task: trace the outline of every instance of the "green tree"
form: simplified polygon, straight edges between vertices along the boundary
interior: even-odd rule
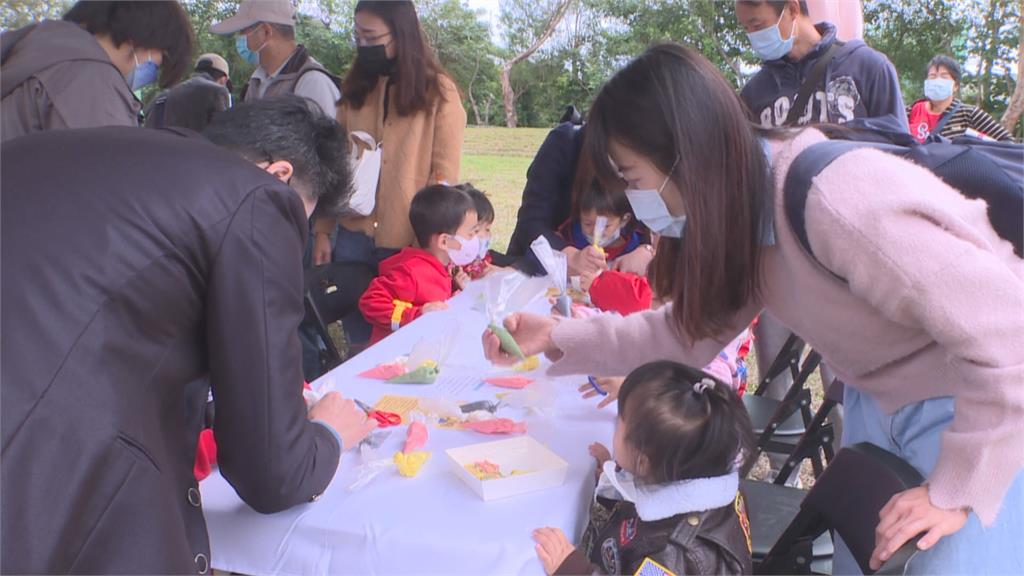
[[[60,19],[73,3],[71,0],[5,0],[0,6],[0,30],[7,30],[16,29],[46,19]]]

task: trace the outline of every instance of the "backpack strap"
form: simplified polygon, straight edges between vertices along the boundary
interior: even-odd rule
[[[810,244],[806,226],[806,202],[814,179],[825,169],[842,155],[858,149],[870,148],[902,154],[906,152],[906,148],[888,144],[833,140],[812,145],[800,153],[792,162],[786,175],[783,189],[784,197],[784,210],[791,229],[807,255],[833,276],[845,282],[846,280],[822,264],[814,254]]]
[[[824,75],[828,65],[834,58],[839,49],[845,44],[839,41],[834,41],[826,51],[816,62],[799,90],[798,95],[789,112],[784,122],[783,126],[795,126],[813,93]]]
[[[932,130],[930,134],[939,136],[945,127],[960,107],[960,102],[954,102],[947,110],[945,114],[940,119]]]

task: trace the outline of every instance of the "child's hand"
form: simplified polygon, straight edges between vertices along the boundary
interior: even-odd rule
[[[580,288],[585,292],[589,292],[591,286],[594,281],[604,270],[597,270],[597,271],[590,273],[580,275]]]
[[[612,459],[612,455],[607,447],[600,443],[595,442],[589,446],[588,450],[591,456],[594,457],[598,465],[598,469],[603,467],[604,463]]]
[[[607,267],[605,257],[602,253],[592,246],[587,246],[584,250],[579,250],[573,247],[567,247],[562,251],[567,255],[569,275],[577,275],[592,274]]]
[[[468,274],[461,268],[459,268],[455,275],[454,280],[456,285],[459,290],[464,290],[471,280]]]
[[[600,388],[607,393],[597,405],[599,409],[603,408],[617,400],[618,394],[622,384],[625,378],[596,378],[597,383]],[[588,382],[580,386],[578,389],[584,399],[594,398],[602,395]]]
[[[561,530],[557,528],[546,527],[537,529],[533,533],[533,538],[537,543],[536,550],[547,574],[552,576],[565,560],[575,549]]]
[[[488,264],[485,268],[481,276],[482,277],[486,277],[487,275],[507,269],[506,267],[497,266],[492,264]]]
[[[449,307],[447,303],[442,301],[436,301],[424,304],[422,308],[423,313],[427,313],[436,311],[447,310]]]

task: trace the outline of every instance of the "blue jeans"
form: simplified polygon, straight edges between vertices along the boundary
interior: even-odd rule
[[[931,550],[920,552],[910,560],[906,569],[906,574],[1024,574],[1024,472],[1019,472],[1006,494],[996,521],[990,527],[982,527],[977,516],[971,512],[965,526],[955,534],[942,538]],[[846,385],[844,400],[845,419],[842,442],[844,446],[866,441],[892,452],[907,461],[926,477],[933,471],[938,459],[942,431],[952,423],[954,403],[953,397],[939,397],[909,405],[888,416],[882,411],[872,397]],[[833,574],[861,574],[859,568],[846,546],[837,537],[833,568]]]

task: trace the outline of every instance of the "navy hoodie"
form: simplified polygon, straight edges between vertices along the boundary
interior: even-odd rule
[[[857,118],[872,118],[891,116],[904,131],[908,131],[906,113],[895,68],[885,55],[869,47],[862,40],[851,40],[842,45],[828,66],[820,85],[808,103],[808,107],[798,120],[798,125],[825,123],[841,124]],[[753,115],[755,121],[765,127],[777,127],[783,125],[804,81],[818,60],[836,40],[836,27],[831,23],[823,22],[815,25],[823,39],[799,62],[792,62],[788,56],[764,63],[763,67],[742,89],[741,96]]]

